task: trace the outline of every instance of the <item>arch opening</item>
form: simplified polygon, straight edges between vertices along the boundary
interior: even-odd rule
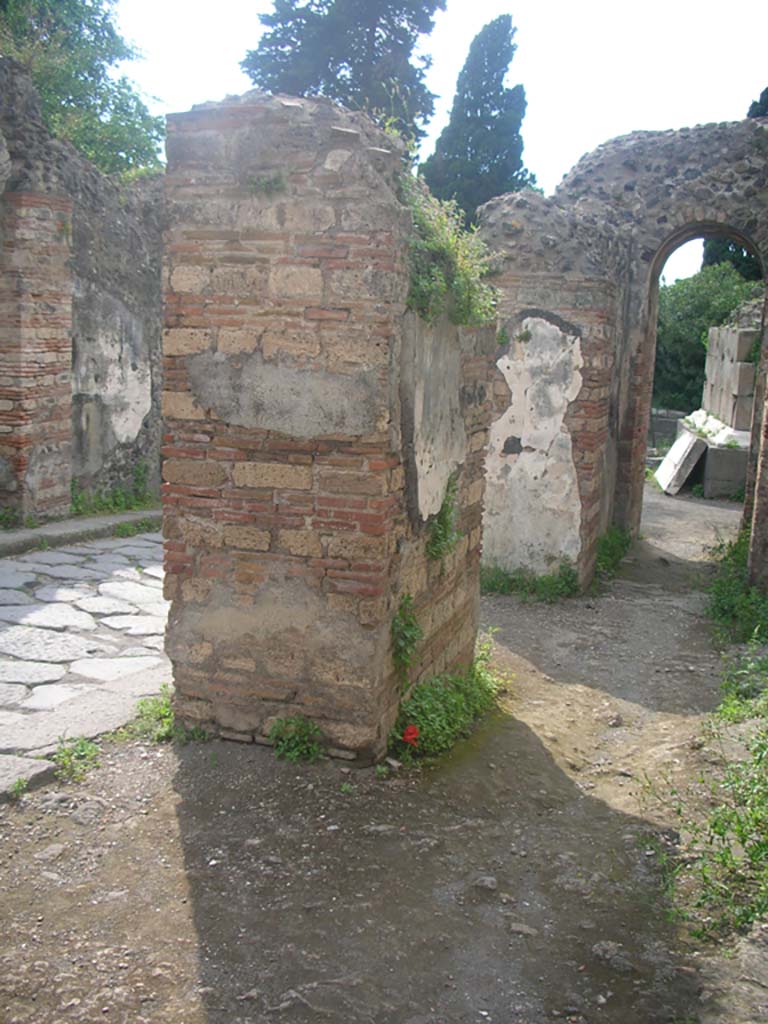
[[[742,504],[749,486],[753,409],[759,387],[758,365],[764,324],[765,264],[753,239],[742,231],[720,222],[689,222],[672,233],[660,244],[651,264],[645,342],[648,370],[652,380],[645,475],[669,494],[699,499],[718,499]],[[694,241],[702,241],[700,265],[679,258],[682,250]],[[667,277],[664,271],[678,256],[676,269]]]

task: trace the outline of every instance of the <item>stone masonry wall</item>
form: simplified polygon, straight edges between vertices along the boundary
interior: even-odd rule
[[[26,73],[12,60],[0,58],[0,206],[4,243],[0,261],[0,287],[4,311],[0,329],[0,342],[7,353],[0,400],[12,405],[1,409],[3,430],[0,470],[0,503],[39,516],[66,513],[70,502],[70,478],[83,488],[99,490],[131,486],[135,466],[143,460],[155,485],[159,483],[161,293],[160,289],[162,194],[158,181],[126,187],[101,174],[69,145],[51,137],[42,122],[38,99]]]
[[[173,661],[178,715],[235,739],[264,742],[274,719],[302,713],[317,721],[337,754],[375,759],[382,754],[403,688],[417,678],[471,660],[475,637],[482,492],[482,456],[490,415],[489,372],[495,331],[460,331],[446,324],[428,327],[406,312],[408,214],[397,197],[402,155],[365,119],[318,100],[293,100],[252,94],[169,117],[167,197],[170,227],[167,235],[163,490],[167,596],[173,601],[166,645]],[[440,508],[451,472],[456,475],[462,541],[442,567],[425,559],[429,518]],[[411,594],[424,635],[409,680],[403,680],[391,661],[391,621],[404,594]]]
[[[496,282],[502,292],[501,309],[512,343],[499,359],[507,374],[546,380],[539,362],[550,336],[546,322],[559,329],[563,352],[580,340],[582,385],[577,396],[571,399],[572,373],[550,383],[558,392],[553,403],[533,402],[521,416],[519,394],[493,430],[490,461],[496,484],[489,489],[485,522],[488,556],[510,568],[528,564],[536,569],[577,552],[580,577],[585,582],[591,577],[599,535],[611,522],[635,534],[639,526],[654,367],[659,273],[671,251],[693,237],[727,237],[757,253],[765,269],[768,255],[768,119],[753,119],[733,124],[706,125],[677,132],[640,132],[610,141],[582,159],[549,199],[529,192],[494,199],[481,210],[481,234],[499,256]],[[578,516],[569,498],[561,509],[562,487],[543,488],[540,473],[519,472],[524,460],[547,467],[547,474],[562,479],[576,472],[582,515]],[[528,523],[540,508],[550,525],[535,544]],[[509,442],[501,434],[514,423],[523,427],[531,441]],[[567,397],[567,410],[551,446],[552,409],[558,410]],[[529,352],[514,338],[531,332],[534,348]],[[552,372],[562,374],[563,358],[553,355]]]

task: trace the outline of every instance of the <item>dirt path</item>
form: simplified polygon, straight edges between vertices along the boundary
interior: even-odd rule
[[[521,604],[512,597],[484,601],[485,624],[496,627],[498,665],[513,675],[506,705],[442,766],[417,777],[378,780],[372,771],[350,771],[335,763],[299,768],[275,762],[269,750],[214,742],[173,749],[130,744],[106,748],[101,768],[79,787],[47,787],[0,811],[0,1018],[6,1024],[113,1021],[123,1024],[307,1024],[319,1021],[370,1024],[542,1024],[559,1021],[617,1024],[742,1024],[765,1019],[768,992],[761,932],[730,960],[702,955],[668,924],[651,840],[668,822],[642,803],[642,778],[693,777],[708,754],[695,743],[703,716],[717,701],[719,660],[700,615],[703,596],[691,586],[701,575],[702,534],[735,529],[738,509],[674,501],[650,494],[646,534],[607,593],[550,607]]]

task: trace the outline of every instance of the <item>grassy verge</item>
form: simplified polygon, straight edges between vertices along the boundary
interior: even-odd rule
[[[405,763],[411,763],[417,758],[435,757],[445,753],[462,737],[468,735],[477,719],[494,707],[502,683],[490,668],[492,642],[488,640],[480,644],[472,665],[463,673],[438,676],[418,684],[407,698],[401,703],[398,716],[389,738],[389,752]]]
[[[724,669],[721,701],[709,724],[714,742],[741,741],[743,756],[725,758],[722,768],[699,780],[699,791],[672,792],[666,802],[676,812],[684,838],[673,873],[673,902],[689,923],[694,936],[718,939],[749,927],[755,921],[768,915],[768,597],[748,585],[746,574],[748,535],[742,533],[734,542],[721,545],[716,552],[716,575],[709,589],[709,610],[722,640],[749,640],[740,652],[727,658]]]
[[[528,600],[553,603],[563,598],[573,596],[579,593],[578,576],[574,567],[568,561],[562,561],[556,572],[548,574],[538,575],[527,569],[506,570],[498,566],[480,566],[480,588],[482,594],[517,594]]]
[[[713,551],[716,563],[715,577],[709,587],[708,613],[715,623],[721,640],[728,642],[744,642],[754,639],[768,642],[768,595],[749,585],[747,575],[747,562],[749,547],[749,530],[742,530],[734,542],[722,543]]]

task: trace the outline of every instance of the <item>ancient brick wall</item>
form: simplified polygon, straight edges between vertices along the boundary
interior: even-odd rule
[[[508,569],[524,565],[539,570],[575,553],[581,579],[586,582],[592,573],[599,534],[612,523],[636,533],[641,513],[645,454],[653,384],[659,272],[670,252],[694,237],[727,237],[757,253],[765,269],[768,256],[768,203],[766,197],[768,142],[768,120],[755,119],[733,124],[707,125],[675,132],[640,132],[606,143],[577,164],[550,199],[526,192],[493,200],[481,210],[481,233],[498,255],[501,308],[511,341],[499,359],[511,380],[517,373],[543,384],[513,400],[492,431],[489,469],[497,482],[489,487],[485,523],[489,553]],[[551,394],[547,395],[541,355],[552,342],[548,324],[560,330],[560,352],[572,349],[572,359],[552,358]],[[567,397],[567,409],[553,432],[553,414]],[[580,502],[573,500],[573,488],[560,485],[575,474]],[[530,526],[540,509],[545,512],[541,531]],[[575,372],[582,378],[577,396],[571,392]],[[524,428],[522,437],[505,430],[515,424]]]
[[[406,311],[408,214],[397,196],[402,157],[390,140],[365,120],[322,101],[247,96],[169,118],[167,197],[170,228],[167,236],[163,492],[168,596],[172,601],[168,637],[180,716],[236,739],[263,741],[274,719],[303,713],[318,722],[336,753],[374,758],[383,753],[401,693],[415,679],[471,660],[475,637],[484,449],[490,415],[488,379],[495,332],[426,326]],[[462,540],[442,564],[427,559],[428,522],[440,508],[453,473]],[[391,660],[391,623],[404,595],[410,595],[424,635],[406,680]]]
[[[71,234],[71,201],[65,196],[16,191],[3,195],[0,268],[0,503],[16,507],[21,515],[56,515],[68,511],[70,500],[71,431],[71,388],[70,384],[72,279],[69,266],[69,242]]]
[[[81,487],[99,490],[131,486],[134,467],[143,460],[156,484],[159,478],[161,285],[161,190],[157,182],[125,187],[103,175],[69,145],[51,137],[42,122],[37,97],[24,70],[10,60],[0,58],[0,218],[3,223],[3,249],[0,255],[0,291],[3,296],[2,346],[8,352],[0,399],[13,405],[2,409],[4,427],[0,468],[0,504],[39,516],[65,513],[69,509],[70,478]]]

